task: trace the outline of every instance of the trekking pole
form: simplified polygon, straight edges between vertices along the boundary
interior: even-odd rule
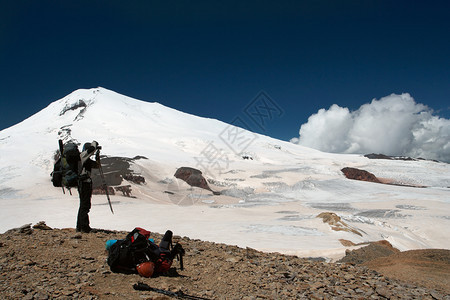
[[[166,296],[175,297],[179,299],[184,299],[203,300],[210,300],[207,298],[199,297],[186,294],[181,291],[177,292],[174,292],[166,290],[151,287],[145,283],[139,282],[138,283],[133,285],[133,288],[136,290],[146,291],[150,291],[166,295]]]
[[[102,186],[105,190],[105,194],[106,194],[109,206],[112,213],[113,215],[114,213],[110,199],[108,189],[104,175],[102,167],[100,160],[100,149],[97,149],[96,158],[97,163],[98,163],[100,175],[102,180]]]

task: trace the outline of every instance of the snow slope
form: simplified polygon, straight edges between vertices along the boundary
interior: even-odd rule
[[[78,202],[77,194],[63,195],[61,190],[52,186],[49,178],[58,139],[74,140],[81,144],[96,139],[102,146],[104,155],[133,158],[140,155],[149,159],[134,160],[132,169],[146,178],[146,185],[131,184],[134,199],[116,195],[111,197],[116,214],[110,213],[104,196],[94,195],[91,215],[91,226],[113,229],[130,230],[137,226],[160,232],[171,229],[177,234],[207,240],[305,256],[325,256],[332,259],[342,256],[346,249],[338,240],[345,239],[357,243],[382,239],[386,239],[401,250],[423,248],[450,248],[448,237],[450,221],[449,164],[426,161],[405,161],[371,160],[359,155],[330,154],[253,133],[213,119],[202,118],[180,112],[157,103],[144,102],[121,95],[103,88],[75,91],[22,122],[0,132],[0,232],[28,223],[44,220],[52,227],[74,227]],[[221,196],[215,196],[208,191],[190,187],[172,176],[181,165],[201,169],[210,182],[213,190],[223,191]],[[427,186],[427,188],[415,188],[347,180],[340,170],[344,167],[357,167],[402,184]],[[332,230],[316,216],[322,212],[335,212],[350,226],[359,230],[362,236],[349,232]]]

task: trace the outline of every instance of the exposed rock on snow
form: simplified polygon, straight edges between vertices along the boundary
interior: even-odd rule
[[[71,104],[67,104],[62,110],[60,113],[60,116],[64,115],[67,111],[71,110],[75,110],[79,108],[83,108],[83,109],[87,107],[86,103],[82,100],[78,100],[77,102]]]
[[[123,180],[124,179],[131,182],[138,184],[144,184],[145,182],[145,178],[143,176],[137,175],[127,174],[123,176]]]
[[[209,186],[206,180],[203,176],[201,171],[197,169],[189,167],[180,167],[176,172],[174,175],[177,178],[181,179],[190,185],[208,190],[214,193],[215,194],[219,194],[221,193],[215,192],[209,187]]]
[[[133,197],[131,196],[132,188],[131,190],[131,185],[125,185],[127,186],[123,186],[115,187],[115,190],[119,192],[122,192],[123,196],[129,197]]]
[[[351,232],[360,236],[362,236],[362,233],[358,230],[352,227],[343,221],[342,220],[339,216],[334,213],[330,212],[324,212],[320,214],[316,217],[321,218],[322,218],[324,223],[328,223],[331,227],[332,230],[339,231],[344,231]]]
[[[364,155],[366,157],[370,159],[380,159],[393,160],[412,161],[423,160],[427,161],[438,162],[437,160],[427,159],[419,157],[418,158],[414,158],[406,156],[387,156],[389,155],[370,153],[372,154],[368,154]]]
[[[426,186],[421,185],[407,184],[400,182],[398,182],[392,179],[386,178],[379,178],[377,177],[373,174],[367,171],[354,168],[352,168],[346,167],[341,170],[348,179],[349,179],[379,183],[393,185],[418,188],[426,188]]]
[[[134,172],[132,169],[132,165],[136,159],[134,157],[133,159],[125,157],[102,157],[101,160],[103,170],[105,177],[106,183],[111,186],[117,186],[121,185],[124,179],[132,182],[137,184],[141,184],[145,183],[145,178],[138,174],[134,174]],[[101,178],[98,169],[92,169],[93,188],[101,188],[102,184]]]
[[[104,187],[99,186],[101,187],[97,187],[93,188],[93,195],[106,195],[106,192],[104,188]],[[113,187],[108,186],[108,194],[111,195],[115,195],[115,191]]]
[[[380,183],[381,183],[379,179],[373,174],[367,171],[354,168],[346,167],[341,170],[348,179],[358,180],[371,182]]]

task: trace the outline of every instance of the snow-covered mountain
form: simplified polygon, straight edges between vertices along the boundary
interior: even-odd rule
[[[382,239],[386,239],[402,250],[420,248],[450,248],[448,237],[450,225],[449,164],[425,161],[370,160],[360,155],[345,155],[325,153],[253,133],[217,120],[197,117],[168,108],[160,104],[136,100],[102,88],[78,90],[59,100],[22,122],[0,132],[0,232],[28,223],[44,220],[52,227],[75,227],[78,199],[76,192],[71,196],[52,186],[50,176],[59,139],[76,141],[81,144],[95,140],[103,147],[102,154],[108,157],[120,158],[128,163],[131,172],[145,178],[145,184],[138,184],[124,180],[121,185],[131,185],[133,199],[117,194],[111,197],[116,214],[110,214],[104,195],[94,195],[91,213],[91,226],[104,228],[130,230],[137,226],[160,232],[171,229],[177,234],[213,241],[306,256],[324,256],[335,258],[342,255],[346,249],[339,240],[343,239],[358,243]],[[172,175],[181,166],[193,167],[202,171],[214,191],[221,191],[222,195],[213,195],[210,191],[190,187]],[[373,173],[377,176],[401,184],[427,186],[418,188],[362,182],[346,179],[340,169],[345,167],[356,167]],[[315,216],[323,212],[332,212],[341,217],[342,226],[356,231],[335,230]]]

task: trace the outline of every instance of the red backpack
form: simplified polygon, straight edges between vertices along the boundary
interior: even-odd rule
[[[134,230],[127,234],[125,238],[114,243],[109,249],[107,262],[113,272],[128,273],[136,273],[136,266],[147,261],[152,261],[155,265],[155,275],[166,274],[170,269],[174,258],[177,257],[180,261],[180,269],[183,270],[183,263],[182,256],[186,253],[178,242],[174,247],[172,244],[172,238],[173,234],[169,229],[165,234],[158,247],[153,241],[149,240],[150,232],[137,226]]]

